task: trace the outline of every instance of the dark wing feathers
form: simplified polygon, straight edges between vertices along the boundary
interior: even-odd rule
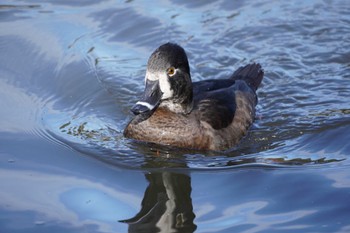
[[[239,90],[245,92],[251,92],[254,96],[254,94],[261,82],[264,74],[260,64],[253,63],[237,69],[229,79],[217,80],[208,80],[193,83],[195,105],[197,108],[200,120],[208,123],[215,129],[217,130],[225,128],[231,124],[235,115],[236,107],[235,91]],[[244,81],[247,85],[242,82],[237,82],[238,79]]]
[[[231,124],[234,117],[236,107],[234,94],[233,89],[230,88],[226,89],[220,89],[220,91],[215,91],[208,93],[206,97],[200,100],[197,105],[198,109],[199,119],[206,122],[211,125],[214,129],[218,130],[226,127]]]

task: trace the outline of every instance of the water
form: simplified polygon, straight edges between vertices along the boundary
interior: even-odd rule
[[[212,1],[162,1],[158,2],[116,1],[4,1],[0,6],[0,207],[0,232],[140,232],[198,232],[350,232],[350,174],[349,170],[350,140],[350,51],[350,4],[346,1]],[[122,131],[132,116],[129,110],[143,91],[143,80],[148,57],[155,48],[168,41],[177,42],[185,48],[189,57],[193,80],[227,77],[239,66],[258,61],[265,70],[265,77],[258,93],[257,118],[249,133],[237,147],[224,152],[202,152],[138,143],[123,138]]]

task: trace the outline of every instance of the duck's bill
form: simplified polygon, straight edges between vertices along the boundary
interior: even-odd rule
[[[147,79],[145,88],[144,93],[142,97],[131,109],[132,112],[136,115],[150,112],[156,109],[158,106],[162,97],[162,93],[159,86],[159,81],[152,81]]]

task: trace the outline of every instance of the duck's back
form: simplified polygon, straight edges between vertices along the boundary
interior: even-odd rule
[[[194,83],[195,101],[195,107],[194,111],[197,111],[201,124],[205,128],[206,135],[211,138],[211,142],[207,149],[218,150],[229,148],[237,144],[241,138],[245,135],[249,127],[255,119],[255,107],[257,103],[256,91],[262,80],[263,76],[263,72],[259,64],[251,64],[244,67],[240,67],[229,79],[223,80],[210,80]]]

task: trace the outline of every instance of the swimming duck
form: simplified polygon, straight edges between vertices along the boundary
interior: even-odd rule
[[[190,69],[186,53],[182,47],[173,43],[167,43],[162,45],[153,52],[148,60],[145,78],[145,89],[141,98],[131,109],[135,116],[126,127],[124,131],[125,137],[148,142],[186,148],[205,150],[224,150],[236,145],[247,132],[255,117],[255,107],[257,103],[256,91],[262,80],[264,74],[260,65],[253,63],[237,69],[229,79],[207,80],[195,82],[191,81]]]

